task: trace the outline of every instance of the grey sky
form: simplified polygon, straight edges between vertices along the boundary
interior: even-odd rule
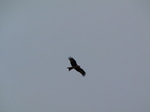
[[[45,0],[13,1],[8,0],[0,2],[0,50],[1,54],[0,77],[0,112],[150,112],[150,2],[147,0],[125,0],[127,1],[111,0],[97,0],[93,1],[89,0]],[[67,58],[70,56],[74,57],[79,65],[86,71],[87,75],[84,77],[74,70],[68,72],[67,68],[70,64]]]

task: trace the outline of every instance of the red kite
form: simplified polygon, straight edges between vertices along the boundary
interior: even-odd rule
[[[83,77],[84,75],[85,77],[86,73],[82,68],[81,69],[79,65],[77,65],[76,61],[71,57],[67,58],[69,59],[72,66],[73,67],[68,67],[68,69],[69,71],[73,69],[74,69],[82,74]]]

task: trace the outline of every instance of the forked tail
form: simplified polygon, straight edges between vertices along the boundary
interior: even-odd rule
[[[73,67],[67,67],[69,71],[73,69]]]

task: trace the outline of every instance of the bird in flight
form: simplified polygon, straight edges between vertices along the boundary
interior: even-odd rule
[[[71,57],[67,58],[69,59],[72,66],[73,67],[68,67],[68,69],[69,71],[73,69],[74,69],[82,74],[83,77],[84,75],[85,77],[86,73],[82,68],[81,69],[79,65],[77,65],[76,61]]]

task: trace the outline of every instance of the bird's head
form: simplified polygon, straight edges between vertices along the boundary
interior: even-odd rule
[[[80,66],[78,65],[76,66],[80,68]]]

